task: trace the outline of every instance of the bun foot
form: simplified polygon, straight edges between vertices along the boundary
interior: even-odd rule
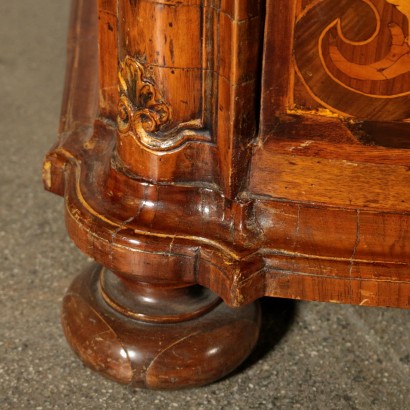
[[[181,288],[163,287],[141,284],[108,271],[94,263],[74,280],[63,300],[62,323],[67,340],[86,365],[106,376],[119,382],[152,389],[178,389],[205,385],[224,377],[242,363],[251,352],[259,336],[260,312],[258,304],[235,308],[230,308],[208,289],[195,285]]]

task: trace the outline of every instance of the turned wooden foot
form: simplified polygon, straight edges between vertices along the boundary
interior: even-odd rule
[[[102,374],[119,382],[155,389],[172,389],[205,385],[224,376],[236,368],[249,355],[257,340],[259,332],[260,312],[258,305],[254,304],[239,308],[230,308],[213,292],[198,285],[179,288],[141,284],[122,278],[94,263],[76,278],[66,294],[63,304],[62,321],[65,334],[73,349],[87,365]]]

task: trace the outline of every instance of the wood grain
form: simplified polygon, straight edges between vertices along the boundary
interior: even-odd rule
[[[63,324],[68,341],[87,365],[118,381],[151,388],[173,388],[204,385],[226,374],[245,358],[256,341],[259,329],[258,306],[248,304],[264,296],[375,306],[410,308],[410,171],[407,72],[402,72],[407,40],[393,34],[400,31],[408,37],[407,8],[387,0],[294,1],[186,0],[100,0],[95,2],[73,1],[65,92],[59,139],[46,156],[43,172],[44,188],[64,197],[66,228],[75,244],[98,263],[76,278],[64,299]],[[382,69],[388,78],[382,82],[372,70],[385,58],[393,58],[394,72]],[[397,49],[401,56],[388,54]]]

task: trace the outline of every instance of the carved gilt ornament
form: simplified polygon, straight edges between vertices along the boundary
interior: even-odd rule
[[[179,147],[188,140],[207,140],[205,132],[200,132],[202,127],[201,121],[195,120],[181,123],[176,126],[172,126],[172,109],[161,94],[152,78],[147,77],[144,65],[136,59],[128,56],[120,64],[118,77],[120,98],[118,107],[117,126],[119,134],[126,134],[133,137],[145,147],[155,150],[169,150]]]

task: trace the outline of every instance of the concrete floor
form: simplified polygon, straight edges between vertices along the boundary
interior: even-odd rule
[[[410,409],[410,311],[269,300],[264,301],[266,316],[262,340],[253,356],[238,372],[222,381],[205,388],[175,392],[157,392],[131,389],[111,382],[84,368],[65,343],[59,321],[61,299],[67,286],[86,261],[70,242],[63,226],[63,200],[43,191],[40,178],[42,158],[56,137],[65,66],[65,41],[69,1],[43,0],[2,1],[0,5],[0,114],[1,168],[0,247],[2,254],[0,300],[0,409],[196,409]]]

